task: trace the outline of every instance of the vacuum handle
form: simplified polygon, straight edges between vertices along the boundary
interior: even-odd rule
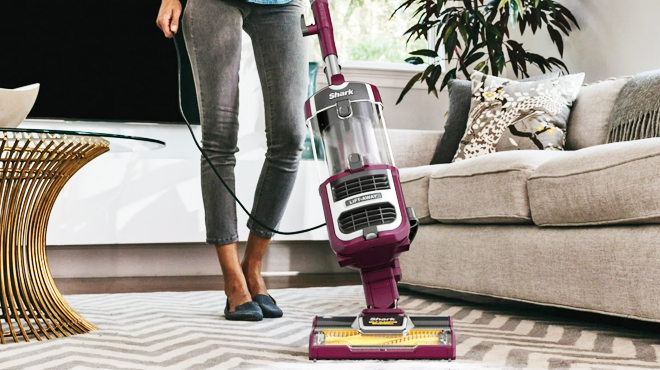
[[[336,47],[334,39],[333,28],[330,16],[328,4],[327,0],[311,0],[311,5],[315,23],[309,26],[305,26],[304,15],[301,18],[303,29],[303,36],[318,35],[323,59],[325,59],[329,55],[337,55]]]
[[[303,37],[306,37],[315,34],[317,30],[316,25],[313,24],[308,26],[306,23],[305,18],[303,13],[301,16],[301,26]]]
[[[301,24],[303,36],[318,35],[322,56],[326,66],[325,71],[326,76],[330,85],[342,85],[345,81],[340,68],[337,56],[337,52],[334,37],[332,24],[327,0],[311,0],[311,5],[315,23],[311,25],[307,26],[303,16],[301,16]]]

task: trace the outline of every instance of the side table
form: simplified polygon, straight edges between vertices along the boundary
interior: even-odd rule
[[[154,149],[164,147],[165,143],[153,139],[98,133],[52,130],[20,129],[0,129],[0,343],[49,339],[85,333],[97,328],[68,305],[57,288],[50,273],[46,251],[46,235],[49,216],[59,193],[70,178],[80,169],[95,158],[108,151],[125,151],[140,148]]]

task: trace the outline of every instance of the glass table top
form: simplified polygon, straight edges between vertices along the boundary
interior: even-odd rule
[[[130,152],[135,151],[160,149],[166,146],[165,142],[159,140],[143,137],[104,133],[96,132],[61,130],[41,129],[19,128],[4,128],[0,127],[0,132],[9,132],[31,134],[39,134],[62,135],[79,136],[98,137],[107,140],[110,144],[110,152]]]

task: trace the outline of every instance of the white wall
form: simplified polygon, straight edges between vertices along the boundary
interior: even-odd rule
[[[581,27],[565,39],[564,61],[572,73],[586,72],[585,82],[593,82],[610,77],[632,75],[644,71],[660,69],[660,40],[660,23],[657,18],[660,13],[660,0],[559,0],[574,13]],[[559,57],[555,47],[543,29],[543,36],[525,33],[524,45],[533,51],[547,56],[551,50],[553,55]]]
[[[448,108],[448,101],[447,92],[443,91],[437,99],[433,94],[429,95],[426,89],[414,89],[410,91],[399,105],[395,105],[402,88],[386,88],[379,88],[385,108],[384,111],[388,128],[401,129],[436,130],[442,130],[446,119],[446,115]]]

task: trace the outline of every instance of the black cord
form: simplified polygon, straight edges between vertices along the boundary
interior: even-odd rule
[[[286,235],[294,235],[303,233],[315,230],[327,225],[325,223],[309,228],[301,230],[290,232],[284,232],[273,229],[268,226],[264,224],[254,217],[252,215],[241,202],[235,194],[221,176],[218,171],[215,167],[211,162],[207,154],[200,145],[195,136],[191,126],[186,119],[186,123],[191,134],[197,147],[215,174],[227,190],[237,203],[248,216],[251,219],[262,227],[269,231],[277,234]]]
[[[311,228],[290,232],[284,232],[276,230],[266,225],[254,217],[252,215],[246,208],[231,189],[219,173],[215,166],[212,163],[210,159],[198,141],[190,124],[184,113],[181,98],[181,94],[179,94],[179,103],[181,112],[185,122],[191,134],[196,146],[217,177],[244,212],[248,215],[249,218],[262,227],[271,232],[282,235],[294,235],[312,231],[326,226],[326,223],[321,224]],[[178,57],[179,65],[179,80],[181,77],[181,57],[177,43],[175,41],[175,46]]]

